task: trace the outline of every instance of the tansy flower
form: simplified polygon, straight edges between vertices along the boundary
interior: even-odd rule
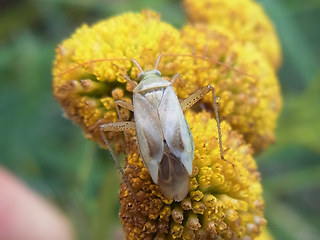
[[[255,45],[264,55],[269,61],[273,67],[278,68],[281,62],[281,55],[280,44],[274,28],[270,20],[266,15],[260,4],[252,0],[200,0],[196,1],[190,0],[184,0],[184,5],[190,22],[194,23],[198,22],[199,23],[213,24],[218,26],[222,26],[229,30],[233,33],[236,39],[242,42],[249,42]]]
[[[270,232],[265,228],[265,230],[264,228],[258,238],[255,239],[257,240],[272,240],[274,239]]]
[[[184,77],[185,84],[176,90],[180,97],[186,97],[200,87],[209,84],[215,85],[217,96],[220,96],[220,106],[219,110],[221,119],[225,119],[234,129],[244,134],[246,141],[252,144],[256,153],[265,148],[274,141],[274,131],[276,122],[282,104],[278,81],[274,70],[262,54],[257,50],[256,46],[250,43],[242,44],[224,27],[213,25],[193,24],[195,25],[186,25],[181,31],[183,41],[186,43],[195,55],[203,55],[209,58],[213,56],[217,59],[230,66],[241,71],[242,73],[220,66],[214,61],[204,61],[200,59],[194,64],[193,71]],[[212,99],[208,95],[203,101],[207,107],[212,106]]]
[[[184,46],[181,40],[179,31],[168,24],[160,21],[160,17],[152,11],[143,11],[142,14],[128,13],[99,22],[91,27],[84,25],[80,28],[68,39],[58,46],[53,71],[54,79],[53,84],[55,96],[64,109],[66,116],[82,126],[87,136],[103,144],[96,124],[98,120],[102,122],[113,122],[118,120],[114,100],[121,99],[131,103],[132,95],[130,85],[126,84],[125,75],[129,76],[133,81],[137,79],[139,71],[129,60],[133,58],[138,61],[143,69],[152,69],[159,53],[165,52],[183,54],[190,54],[188,48]],[[192,65],[192,59],[177,59],[163,60],[160,69],[165,76],[171,77],[178,72],[183,75]],[[116,144],[118,148],[125,145],[121,133],[109,132],[108,138],[117,139]],[[132,120],[132,114],[122,109],[128,120]],[[105,61],[106,58],[119,60]]]
[[[157,186],[153,183],[147,170],[136,152],[130,153],[127,158],[127,166],[124,174],[128,179],[135,195],[128,189],[126,184],[122,183],[119,196],[121,205],[120,210],[120,218],[124,227],[127,239],[254,239],[260,232],[260,227],[264,225],[263,211],[264,205],[261,194],[260,176],[254,160],[251,155],[251,150],[238,133],[234,132],[226,122],[222,122],[222,131],[224,148],[227,149],[225,153],[225,160],[221,160],[219,156],[218,134],[215,120],[206,112],[197,113],[187,112],[186,117],[195,141],[195,156],[193,162],[193,172],[190,182],[190,192],[182,202],[175,202],[171,199],[164,198]]]
[[[123,76],[128,75],[131,79],[136,80],[139,71],[128,59],[133,58],[137,60],[143,69],[152,69],[156,58],[160,53],[179,54],[189,55],[194,54],[211,58],[217,58],[230,65],[254,76],[253,78],[221,66],[212,61],[184,56],[164,56],[160,63],[159,68],[163,76],[170,78],[178,72],[181,76],[174,85],[179,98],[185,98],[201,87],[211,83],[216,89],[217,94],[220,99],[220,115],[222,119],[226,119],[235,129],[243,133],[247,141],[251,143],[257,152],[267,146],[274,138],[274,129],[281,102],[277,80],[272,70],[262,55],[251,44],[244,47],[233,38],[224,27],[219,28],[186,26],[181,33],[170,25],[160,21],[159,16],[152,11],[145,11],[141,14],[128,13],[99,22],[91,27],[85,25],[78,29],[71,37],[59,45],[53,71],[54,79],[54,94],[64,109],[67,116],[82,126],[87,136],[102,144],[96,122],[113,122],[118,120],[114,102],[117,98],[131,103],[132,93]],[[115,147],[125,146],[121,133],[108,132],[108,138],[117,139]],[[198,106],[211,112],[212,108],[211,97],[207,96]],[[128,111],[122,109],[127,120],[133,120],[133,115]],[[106,59],[115,59],[107,62]]]
[[[53,71],[54,79],[53,86],[55,95],[68,117],[82,126],[87,136],[103,145],[98,126],[102,122],[134,121],[134,113],[120,108],[122,119],[118,118],[114,102],[118,99],[132,103],[132,87],[125,81],[124,74],[136,81],[139,71],[129,59],[134,58],[144,70],[153,69],[156,57],[161,53],[165,54],[159,65],[158,69],[167,80],[177,73],[182,76],[173,84],[180,99],[184,98],[201,87],[212,83],[220,100],[220,115],[222,120],[222,140],[226,159],[221,160],[217,138],[218,132],[212,112],[212,99],[208,95],[186,114],[195,142],[195,156],[193,162],[193,174],[190,180],[190,191],[187,197],[180,202],[175,202],[171,199],[165,199],[151,179],[139,156],[134,131],[125,140],[122,133],[108,132],[108,139],[113,141],[117,150],[127,153],[125,175],[134,191],[134,195],[123,182],[119,196],[121,203],[120,216],[128,239],[163,239],[167,238],[202,239],[254,239],[260,233],[260,226],[264,225],[262,192],[259,175],[252,154],[251,144],[258,151],[266,147],[273,139],[274,126],[281,103],[279,89],[273,69],[269,63],[253,44],[240,42],[222,26],[188,25],[180,32],[168,24],[161,21],[158,15],[151,11],[145,11],[140,14],[128,13],[99,22],[91,27],[84,25],[58,47]],[[246,74],[230,69],[225,65],[230,65]],[[225,62],[224,66],[218,65],[216,59]],[[206,56],[198,58],[190,55]]]

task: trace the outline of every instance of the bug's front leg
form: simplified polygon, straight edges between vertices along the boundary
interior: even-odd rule
[[[127,116],[123,113],[119,107],[121,107],[125,109],[129,110],[133,112],[133,107],[131,103],[126,102],[122,100],[116,100],[115,103],[115,107],[118,117],[121,123],[122,122],[127,121],[129,120]],[[97,121],[92,125],[88,128],[92,131],[94,131],[94,130],[102,125],[106,125],[108,124],[105,119],[100,119]],[[106,131],[108,131],[107,129]]]
[[[119,118],[119,119],[123,120],[126,118],[122,116],[121,115],[119,106],[120,107],[121,107],[125,109],[129,110],[133,112],[134,108],[133,110],[133,105],[131,103],[123,101],[124,100],[116,100],[115,103],[116,110],[118,114]]]
[[[128,111],[124,112],[120,108],[125,109],[130,111],[133,112],[133,106],[131,103],[123,101],[124,100],[116,100],[115,102],[115,106],[118,117],[121,122],[128,121],[130,116],[130,115]],[[122,131],[124,132],[124,136],[126,145],[126,151],[127,149],[128,151],[130,142],[129,141],[129,137],[127,131]]]
[[[221,159],[224,159],[224,154],[222,142],[222,136],[220,124],[220,120],[218,110],[217,98],[216,96],[214,87],[212,85],[208,85],[208,86],[203,87],[198,90],[185,99],[181,102],[181,107],[183,111],[190,108],[191,107],[200,100],[207,94],[211,91],[212,93],[213,103],[215,115],[216,120],[217,124],[219,138],[219,142],[220,154]]]

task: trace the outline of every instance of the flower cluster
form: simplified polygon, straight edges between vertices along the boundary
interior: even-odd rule
[[[216,25],[221,26],[231,31],[237,39],[239,41],[243,43],[249,42],[255,45],[264,55],[274,68],[279,68],[281,61],[281,55],[280,44],[277,35],[271,22],[260,5],[255,0],[227,0],[223,1],[219,0],[202,0],[198,1],[188,0],[184,0],[184,4],[190,23],[203,23],[207,25]]]
[[[120,99],[127,102],[132,102],[132,92],[124,77],[124,74],[135,80],[140,72],[128,59],[135,58],[143,69],[152,69],[156,58],[159,53],[166,52],[178,54],[190,54],[189,50],[181,41],[180,32],[168,24],[161,21],[159,15],[151,11],[145,11],[141,14],[129,13],[99,22],[91,27],[84,25],[78,29],[71,37],[63,42],[56,50],[57,55],[54,64],[53,72],[54,78],[53,82],[54,94],[60,104],[64,109],[66,116],[82,126],[87,136],[103,145],[96,123],[109,122],[114,122],[118,120],[114,101]],[[178,72],[183,75],[192,65],[192,59],[181,60],[181,58],[161,61],[160,70],[166,77],[171,77]],[[123,134],[108,132],[108,139],[117,139],[116,144],[117,149],[125,145],[123,141]],[[123,115],[128,115],[128,119],[132,120],[132,113],[127,112]],[[106,61],[106,59],[116,59],[113,61]]]
[[[271,24],[258,5],[249,0],[241,0],[235,5],[228,1],[204,0],[191,2],[186,0],[185,4],[190,20],[180,31],[160,19],[159,15],[151,11],[144,11],[140,13],[127,13],[99,22],[92,26],[83,25],[68,39],[58,46],[53,71],[53,82],[54,94],[68,117],[81,126],[88,137],[104,146],[98,127],[102,123],[121,121],[134,121],[134,113],[124,108],[119,109],[121,120],[115,105],[116,99],[132,103],[132,86],[124,79],[125,75],[136,81],[140,70],[129,60],[134,58],[144,70],[153,69],[155,60],[159,54],[164,54],[158,68],[164,78],[169,79],[178,72],[181,76],[174,84],[175,91],[180,99],[186,98],[201,87],[211,84],[215,88],[219,101],[219,112],[221,120],[222,139],[225,159],[221,159],[218,138],[218,131],[213,112],[212,96],[206,96],[185,115],[195,142],[195,155],[193,161],[193,173],[190,179],[190,191],[185,199],[180,202],[165,198],[153,182],[139,155],[134,131],[128,133],[125,138],[122,132],[107,132],[107,138],[115,144],[116,150],[127,154],[125,175],[132,189],[128,189],[128,185],[122,182],[119,196],[120,202],[120,216],[128,240],[129,239],[254,239],[260,234],[260,227],[265,225],[263,214],[263,203],[259,172],[252,156],[268,146],[274,139],[274,128],[281,106],[281,97],[275,71],[280,62],[279,44]],[[253,22],[248,20],[253,10],[258,8],[261,14],[256,16]],[[248,7],[242,12],[236,11],[240,3]],[[227,20],[232,15],[237,24],[233,24]],[[195,15],[195,11],[203,11],[202,18]],[[212,5],[215,9],[213,15],[208,12]],[[220,9],[224,19],[220,19],[218,13]],[[263,38],[262,34],[268,35],[267,40]],[[241,31],[240,27],[245,27],[245,31]]]
[[[251,44],[243,44],[223,26],[197,24],[193,25],[186,25],[180,32],[169,25],[160,21],[159,16],[152,12],[146,11],[142,14],[136,14],[130,13],[100,22],[91,27],[84,25],[75,32],[71,38],[64,41],[57,49],[57,55],[54,68],[54,94],[65,109],[66,115],[82,126],[88,137],[100,142],[100,136],[93,126],[98,120],[112,122],[118,120],[113,101],[119,99],[130,102],[132,95],[122,75],[127,75],[133,79],[137,79],[138,69],[133,67],[131,62],[123,59],[135,58],[144,69],[152,68],[156,57],[160,53],[199,55],[209,59],[194,59],[190,57],[165,57],[158,68],[164,76],[171,77],[178,72],[182,76],[182,80],[178,81],[175,87],[180,98],[185,98],[201,87],[210,84],[216,88],[217,94],[221,99],[220,110],[220,116],[229,122],[233,128],[243,134],[247,142],[251,143],[256,153],[265,148],[274,141],[274,132],[276,120],[281,106],[280,92],[274,70],[260,52]],[[218,64],[211,57],[221,60],[241,72],[236,71]],[[109,138],[116,137],[123,146],[121,135],[114,133],[109,133]],[[211,98],[208,96],[201,102],[212,108]],[[112,61],[106,61],[106,59],[119,59]]]
[[[195,112],[187,112],[186,117],[192,131],[195,143],[195,156],[193,162],[193,172],[190,182],[190,191],[187,197],[181,202],[175,202],[171,199],[165,199],[159,190],[157,185],[153,184],[150,176],[137,153],[130,153],[127,158],[128,166],[125,173],[136,195],[132,195],[126,184],[122,183],[119,196],[121,205],[120,212],[120,218],[129,239],[219,239],[252,239],[259,234],[260,226],[266,224],[263,216],[263,200],[261,195],[262,191],[259,173],[251,154],[252,150],[244,141],[241,135],[232,130],[225,120],[221,126],[224,142],[224,148],[229,150],[225,153],[225,161],[219,158],[218,136],[216,122],[207,112],[193,113]]]
[[[255,240],[271,240],[275,239],[273,237],[267,229],[263,229],[261,233],[257,239]]]
[[[178,95],[185,97],[201,87],[208,84],[215,86],[217,95],[220,97],[220,111],[221,119],[225,120],[236,130],[242,133],[248,143],[252,144],[256,154],[274,141],[274,133],[275,125],[281,106],[281,102],[280,91],[274,69],[268,62],[262,53],[251,43],[243,44],[229,31],[224,27],[218,25],[188,24],[181,31],[183,41],[193,50],[193,54],[205,56],[209,58],[213,55],[219,60],[239,71],[217,65],[216,61],[209,61],[205,63],[199,59],[194,65],[194,71],[185,76],[186,83],[181,89],[177,89]],[[212,106],[212,98],[208,96],[202,100],[209,106]]]

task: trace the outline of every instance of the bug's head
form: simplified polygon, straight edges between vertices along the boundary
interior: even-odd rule
[[[162,54],[159,54],[156,60],[155,64],[154,69],[145,71],[144,72],[138,62],[134,59],[132,59],[132,62],[137,66],[140,71],[139,75],[138,76],[138,81],[142,81],[147,79],[151,77],[161,77],[161,72],[158,70],[157,69],[160,61],[162,57]]]
[[[159,70],[153,69],[154,70],[149,70],[140,72],[138,76],[138,80],[141,81],[148,79],[150,77],[159,77],[161,76],[161,72]]]

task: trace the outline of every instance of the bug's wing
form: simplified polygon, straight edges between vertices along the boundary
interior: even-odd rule
[[[188,173],[186,169],[183,165],[180,160],[169,151],[167,153],[165,146],[165,152],[159,167],[158,185],[161,192],[168,198],[173,197],[175,201],[181,201],[185,198],[189,191],[189,184],[190,178]]]
[[[165,139],[170,151],[179,159],[190,175],[192,174],[192,162],[194,155],[194,147],[193,138],[187,122],[186,121],[178,99],[176,94],[172,86],[168,86],[165,90],[160,104],[158,110],[162,129],[164,138]]]
[[[163,156],[164,147],[163,140],[163,136],[159,116],[156,108],[149,103],[144,96],[139,93],[134,93],[133,97],[134,115],[136,127],[136,131],[139,147],[140,152],[144,163],[148,170],[153,180],[157,185],[158,179],[159,164]]]

